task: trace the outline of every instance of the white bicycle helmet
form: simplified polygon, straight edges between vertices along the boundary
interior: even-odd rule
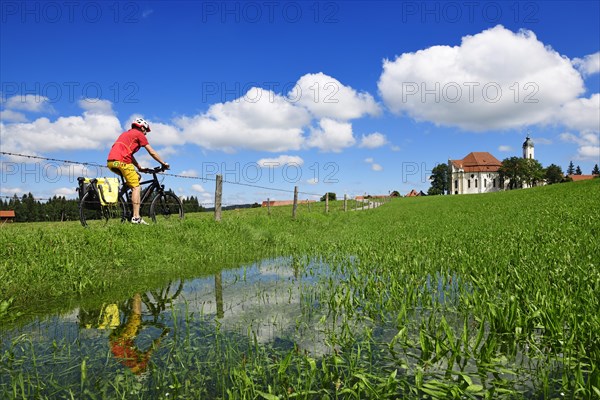
[[[151,130],[149,125],[147,121],[146,121],[142,118],[138,118],[134,120],[131,125],[132,128],[136,127],[140,127],[138,128],[144,127],[147,132],[150,132]]]

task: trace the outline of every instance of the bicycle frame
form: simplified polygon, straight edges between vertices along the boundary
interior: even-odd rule
[[[145,180],[140,182],[140,186],[149,185],[142,189],[140,196],[140,207],[147,202],[151,198],[153,193],[157,193],[160,194],[164,193],[164,185],[159,182],[157,175],[161,170],[160,168],[154,168],[151,172],[153,176],[152,179]],[[124,178],[120,175],[121,181],[121,188],[119,193],[119,197],[123,200],[124,204],[126,204],[128,211],[132,211],[129,209],[133,206],[131,199],[131,189],[126,184]],[[126,218],[128,216],[123,216]]]

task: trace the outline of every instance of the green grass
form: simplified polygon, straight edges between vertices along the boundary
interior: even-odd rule
[[[152,381],[161,387],[174,384],[182,397],[206,394],[206,387],[212,388],[211,395],[226,398],[268,398],[272,395],[306,398],[385,398],[425,396],[431,398],[592,398],[600,394],[600,184],[599,180],[492,194],[397,199],[374,210],[342,213],[341,202],[331,202],[331,213],[324,214],[322,204],[300,205],[297,220],[291,220],[291,207],[272,208],[270,217],[264,209],[225,212],[220,223],[212,221],[212,214],[195,214],[183,221],[143,227],[127,225],[91,230],[72,224],[14,224],[0,229],[0,301],[5,300],[0,317],[17,325],[39,313],[68,309],[73,304],[97,304],[104,298],[122,297],[156,287],[170,279],[210,275],[220,270],[278,255],[324,260],[340,279],[321,279],[306,295],[314,300],[305,312],[325,315],[325,321],[342,321],[327,328],[328,342],[334,353],[317,359],[308,354],[278,351],[210,331],[180,343],[175,339],[169,346],[168,360],[185,367],[178,373],[165,367],[155,369]],[[10,374],[12,386],[35,387],[40,381],[6,368],[0,372]],[[132,389],[136,383],[126,376],[112,386],[109,393]],[[371,334],[379,327],[395,330],[392,337]],[[204,355],[207,335],[213,352]],[[197,376],[213,379],[209,386]],[[195,324],[181,324],[183,332]]]

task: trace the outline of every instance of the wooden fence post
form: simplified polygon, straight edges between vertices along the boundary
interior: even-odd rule
[[[298,186],[295,186],[294,189],[294,196],[292,214],[292,218],[295,219],[296,217],[297,206],[298,198]]]
[[[325,195],[325,213],[328,213],[329,211],[329,193],[328,191]]]
[[[220,221],[221,219],[221,212],[222,190],[222,175],[216,175],[216,181],[215,198],[215,202],[214,217],[215,221]]]
[[[344,194],[344,198],[343,207],[344,212],[348,211],[347,210],[347,194]]]

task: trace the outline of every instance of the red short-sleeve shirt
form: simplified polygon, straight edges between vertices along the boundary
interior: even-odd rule
[[[140,131],[136,129],[130,129],[120,135],[113,145],[106,160],[113,161],[120,161],[124,163],[130,164],[133,162],[132,157],[141,147],[145,147],[149,143],[145,135]]]

